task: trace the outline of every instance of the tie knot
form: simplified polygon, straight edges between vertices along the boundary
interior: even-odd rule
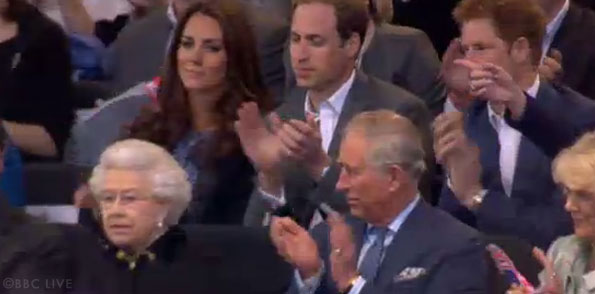
[[[372,229],[372,233],[376,236],[377,240],[383,243],[385,239],[387,232],[388,234],[389,229],[385,227],[373,227]]]

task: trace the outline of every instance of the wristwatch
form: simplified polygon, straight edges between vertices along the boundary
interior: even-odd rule
[[[360,277],[359,275],[351,279],[349,284],[347,288],[340,292],[340,294],[348,294],[352,289],[356,282],[359,278]]]
[[[476,210],[482,203],[484,199],[486,194],[487,194],[487,190],[485,189],[483,189],[481,190],[471,197],[470,201],[470,205],[469,209],[474,210]]]

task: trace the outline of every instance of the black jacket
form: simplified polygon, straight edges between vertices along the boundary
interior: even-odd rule
[[[0,43],[4,51],[8,45],[12,47],[10,56],[3,54],[0,71],[2,78],[0,82],[0,117],[4,120],[19,123],[41,125],[46,129],[54,141],[61,157],[64,145],[67,139],[74,118],[71,75],[71,65],[68,41],[61,28],[39,12],[33,7],[29,6],[17,19],[19,34],[13,39]],[[25,160],[39,159],[25,153]],[[13,41],[11,45],[6,44]]]
[[[62,238],[61,232],[56,226],[34,223],[22,210],[10,207],[4,196],[0,195],[0,278],[4,281],[0,286],[0,294],[11,293],[42,294],[66,293],[66,287],[53,287],[45,281],[63,281],[69,276],[68,272],[70,268],[71,260]]]
[[[558,49],[563,55],[562,61],[563,73],[561,82],[565,85],[591,99],[595,99],[595,44],[592,42],[595,37],[595,12],[590,9],[582,7],[571,2],[569,9],[561,25],[552,42],[551,48]]]
[[[204,293],[213,294],[242,293],[267,294],[284,293],[288,287],[292,273],[291,267],[278,256],[265,231],[240,227],[222,226],[188,226],[184,227],[173,227],[156,241],[148,250],[148,254],[142,255],[133,263],[124,259],[118,249],[107,242],[102,244],[92,239],[74,227],[67,228],[66,234],[76,261],[72,270],[74,285],[71,293],[92,294],[161,294],[165,293],[186,294]]]

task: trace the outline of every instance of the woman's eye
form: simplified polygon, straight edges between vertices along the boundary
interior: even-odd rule
[[[194,42],[191,40],[182,40],[181,45],[181,47],[186,49],[190,49],[194,46]]]
[[[207,51],[212,52],[218,52],[222,49],[221,46],[211,45],[207,46],[206,47]]]

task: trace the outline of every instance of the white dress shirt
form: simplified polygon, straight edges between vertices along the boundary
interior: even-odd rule
[[[491,124],[497,133],[500,146],[499,162],[502,184],[506,195],[510,197],[511,195],[517,160],[522,134],[508,125],[503,117],[495,112],[489,104],[488,109],[489,119]],[[526,91],[529,96],[536,98],[540,83],[538,75],[533,85]]]
[[[319,122],[319,126],[322,139],[322,147],[324,151],[328,153],[328,149],[333,138],[334,133],[341,113],[349,91],[352,87],[355,77],[355,69],[349,78],[336,92],[332,94],[330,98],[320,103],[318,113],[313,109],[308,92],[306,95],[304,110],[306,114],[309,113],[315,116]],[[274,208],[282,207],[286,202],[283,187],[281,190],[281,195],[272,195],[259,188],[260,195]],[[321,219],[319,214],[315,214],[312,225],[318,224]],[[270,223],[267,216],[263,221],[263,225]],[[326,172],[327,168],[323,171]]]
[[[547,24],[546,28],[546,32],[543,39],[542,44],[542,57],[541,61],[543,62],[544,58],[546,57],[548,52],[555,37],[569,9],[570,1],[566,0],[562,8],[552,20]]]
[[[410,214],[412,210],[416,207],[420,200],[420,196],[418,194],[415,199],[402,211],[398,214],[388,226],[388,231],[384,240],[384,248],[386,249],[390,245],[402,225]],[[327,270],[323,267],[318,274],[306,280],[302,280],[298,270],[295,270],[294,275],[300,294],[313,294],[319,286],[324,272]],[[358,257],[358,269],[361,265],[363,258],[369,249],[374,243],[377,237],[375,234],[371,234],[373,226],[368,224],[364,237],[364,241]],[[360,276],[355,282],[348,294],[357,294],[362,290],[367,281]],[[386,254],[386,250],[385,251],[382,260]]]
[[[352,86],[355,76],[355,69],[349,78],[331,97],[326,100],[321,102],[319,106],[319,110],[317,113],[313,108],[309,94],[306,94],[305,104],[304,108],[306,114],[309,113],[317,117],[319,121],[321,137],[322,137],[322,146],[324,151],[328,153],[328,149],[332,140],[336,126],[348,93]]]

